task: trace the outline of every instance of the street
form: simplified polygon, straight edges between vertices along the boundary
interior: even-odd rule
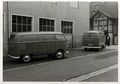
[[[5,58],[4,57],[3,64],[3,81],[61,81],[59,82],[64,81],[62,82],[69,81],[95,81],[100,82],[98,81],[117,82],[118,80],[118,70],[117,72],[118,64],[118,53],[117,46],[110,46],[100,51],[93,50],[85,51],[82,49],[81,48],[71,49],[70,52],[66,57],[66,58],[59,60],[57,60],[53,58],[44,57],[38,58],[33,59],[33,61],[29,63],[21,63],[16,60],[16,61],[11,59],[5,60]],[[87,77],[81,80],[80,80],[81,76]],[[89,74],[93,73],[92,74],[92,75]]]

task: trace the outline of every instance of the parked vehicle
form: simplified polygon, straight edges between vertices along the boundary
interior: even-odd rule
[[[104,32],[100,31],[86,31],[88,32],[84,32],[83,36],[83,40],[82,45],[85,50],[89,50],[87,49],[92,48],[101,49],[106,47],[106,43],[104,42],[106,42],[106,38],[105,37]]]
[[[29,32],[25,33],[22,33],[12,34],[10,37],[8,45],[8,56],[10,56],[12,58],[16,59],[20,59],[24,62],[28,62],[32,60],[30,59],[35,56],[42,55],[46,54],[50,56],[53,55],[57,56],[55,57],[59,59],[60,59],[64,57],[64,54],[68,53],[67,48],[68,47],[66,38],[65,37],[62,33],[58,32]]]

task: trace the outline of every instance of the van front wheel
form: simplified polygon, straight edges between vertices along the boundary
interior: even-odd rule
[[[56,58],[58,59],[62,59],[64,56],[64,52],[61,50],[60,50],[56,52]]]
[[[27,63],[31,61],[31,56],[29,55],[23,55],[25,56],[21,56],[21,58],[20,58],[22,62]]]

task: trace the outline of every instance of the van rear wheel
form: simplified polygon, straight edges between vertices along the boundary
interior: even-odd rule
[[[64,52],[61,50],[60,50],[56,52],[56,58],[58,59],[62,59],[64,56]]]
[[[20,58],[22,62],[27,63],[31,61],[31,56],[29,55],[23,55],[25,56],[21,56],[21,58]]]

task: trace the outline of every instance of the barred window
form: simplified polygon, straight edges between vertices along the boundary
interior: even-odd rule
[[[73,23],[71,22],[65,21],[61,21],[61,31],[66,34],[72,34],[72,27]]]
[[[12,15],[12,32],[30,32],[32,29],[32,17],[30,17],[24,16]]]
[[[54,31],[54,20],[41,18],[39,20],[39,31]]]
[[[78,8],[78,2],[70,2],[70,7],[74,8]]]

